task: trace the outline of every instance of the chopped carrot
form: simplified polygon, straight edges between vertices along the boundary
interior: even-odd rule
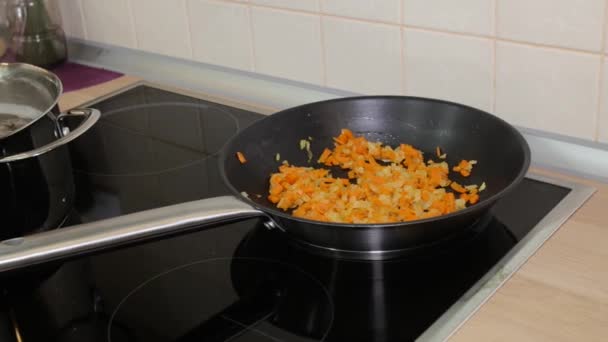
[[[460,176],[466,177],[470,176],[474,162],[474,161],[461,160],[457,166],[453,167],[453,171],[458,172],[462,175]]]
[[[466,188],[465,188],[461,185],[456,182],[451,182],[450,187],[455,191],[459,193],[465,193],[467,192]]]
[[[347,178],[334,177],[328,169],[293,166],[286,163],[280,166],[278,172],[271,174],[268,200],[284,211],[291,211],[294,216],[319,221],[350,223],[383,223],[407,221],[440,216],[465,208],[467,204],[476,204],[479,200],[478,189],[475,185],[464,186],[449,180],[450,167],[446,161],[436,162],[425,161],[422,152],[410,145],[402,144],[395,148],[376,142],[371,142],[361,136],[356,136],[349,129],[342,129],[339,135],[334,138],[334,149],[325,148],[318,159],[318,163],[328,167],[333,166],[346,170]],[[451,170],[464,175],[470,175],[472,167],[476,162],[463,160]],[[445,159],[445,155],[438,146],[435,151],[439,159]]]
[[[236,156],[237,158],[241,164],[245,164],[247,161],[247,160],[243,154],[242,152],[236,152]]]
[[[319,163],[324,163],[331,154],[331,150],[325,148],[318,160]]]

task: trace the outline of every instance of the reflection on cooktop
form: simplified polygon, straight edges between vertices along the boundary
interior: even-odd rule
[[[139,86],[94,105],[103,113],[100,121],[89,131],[70,146],[78,196],[75,206],[86,221],[93,221],[178,203],[225,194],[226,190],[218,169],[218,153],[223,146],[236,132],[262,117],[258,114],[145,86]]]
[[[492,219],[488,226],[443,250],[390,261],[349,261],[322,257],[293,246],[284,234],[268,230],[258,221],[241,222],[191,236],[171,239],[68,263],[29,295],[14,301],[24,337],[34,341],[43,340],[43,336],[61,336],[61,341],[95,341],[108,334],[112,341],[403,341],[415,339],[506,252],[517,242],[514,237],[497,219]],[[175,255],[169,259],[170,250]]]
[[[97,175],[138,175],[157,174],[167,170],[176,169],[216,154],[227,141],[232,136],[241,128],[235,111],[227,107],[181,95],[173,94],[149,87],[138,87],[96,105],[102,113],[102,117],[98,123],[72,146],[74,168],[80,172]]]
[[[332,322],[327,337],[327,341],[405,341],[412,340],[421,333],[477,280],[477,275],[485,273],[499,258],[517,242],[511,233],[497,219],[492,219],[485,227],[481,227],[469,236],[433,252],[428,252],[388,261],[352,261],[320,257],[290,246],[282,235],[260,229],[250,232],[234,254],[241,258],[253,256],[281,260],[310,274],[321,283],[329,295],[331,302],[326,302],[324,294],[316,287],[307,286],[293,274],[285,273],[275,285],[283,295],[279,308],[269,320],[276,327],[307,337],[318,338],[325,328],[321,322]],[[251,265],[234,261],[232,268],[233,285],[241,296],[254,280],[264,273]],[[449,283],[444,279],[452,279]]]
[[[142,318],[132,331],[141,341],[231,341],[235,339],[261,341],[279,340],[292,341],[310,341],[325,340],[333,319],[332,301],[327,289],[312,275],[293,265],[274,259],[251,257],[222,258],[218,257],[198,261],[183,265],[157,275],[143,282],[123,299],[113,314],[108,331],[111,337],[114,319],[120,322],[126,317],[141,315],[141,303],[162,294],[172,304],[149,307],[144,317],[168,317],[169,323],[152,329]],[[306,312],[309,308],[302,306],[310,299],[314,299],[314,303],[324,310],[322,316],[311,316]],[[237,288],[237,295],[231,300],[216,293],[212,287]],[[241,283],[235,280],[242,276],[247,277],[247,282]],[[226,278],[217,278],[218,272],[225,272]],[[255,273],[256,277],[250,278],[250,273],[243,274],[244,270]],[[305,290],[305,297],[298,296],[301,289]],[[167,284],[171,284],[169,293],[165,292]]]
[[[155,174],[186,166],[191,163],[216,154],[231,136],[239,130],[238,122],[232,114],[217,107],[201,104],[177,103],[154,103],[149,104],[133,106],[104,113],[102,119],[74,147],[75,155],[85,157],[74,160],[76,170],[85,173],[100,175],[138,175]]]

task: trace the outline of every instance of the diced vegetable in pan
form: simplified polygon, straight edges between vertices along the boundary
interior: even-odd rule
[[[334,177],[328,168],[299,167],[285,163],[280,166],[278,172],[271,174],[268,199],[283,211],[292,210],[293,216],[321,221],[347,223],[387,223],[429,218],[450,213],[464,208],[479,201],[479,192],[485,189],[485,182],[481,186],[473,185],[463,186],[449,179],[450,167],[446,161],[436,162],[429,160],[425,162],[422,152],[410,145],[402,144],[395,148],[376,142],[371,142],[361,136],[355,136],[349,129],[342,129],[341,134],[334,138],[334,149],[326,148],[319,157],[317,162],[327,167],[334,166],[347,170],[347,178]],[[477,162],[463,160],[451,170],[467,177],[471,174],[472,166]],[[300,140],[300,149],[309,151],[309,140]],[[438,147],[434,153],[442,160],[446,156]]]

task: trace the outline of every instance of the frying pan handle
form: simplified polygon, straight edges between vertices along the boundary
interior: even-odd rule
[[[50,231],[33,235],[11,239],[0,242],[0,272],[21,268],[46,262],[104,250],[131,243],[150,240],[164,236],[211,228],[223,223],[237,221],[255,217],[266,216],[263,212],[256,209],[232,196],[225,196],[189,202],[131,214],[105,220],[88,223]]]

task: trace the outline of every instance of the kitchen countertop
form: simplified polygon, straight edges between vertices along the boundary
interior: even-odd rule
[[[535,173],[561,179],[579,182],[595,187],[597,191],[497,292],[466,322],[451,336],[450,341],[513,341],[540,340],[563,341],[601,341],[608,335],[608,230],[606,204],[608,200],[608,185],[598,181],[542,169],[534,168]],[[63,111],[108,95],[140,81],[137,77],[124,76],[109,82],[62,95],[59,105]],[[266,114],[272,113],[274,108],[245,101],[180,90],[180,92]]]

